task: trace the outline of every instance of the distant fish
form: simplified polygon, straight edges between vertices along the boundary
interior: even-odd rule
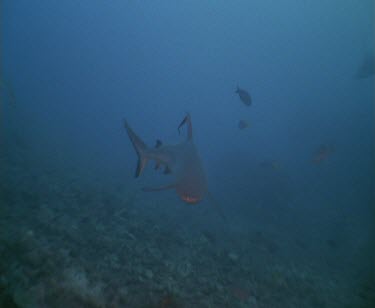
[[[240,86],[237,86],[237,88],[235,92],[236,93],[239,95],[240,99],[245,105],[250,106],[252,104],[252,100],[250,94],[245,90],[238,87]]]
[[[158,305],[155,307],[166,308],[180,307],[180,304],[178,304],[177,299],[175,295],[171,293],[168,293],[164,295],[160,298]]]
[[[210,243],[215,244],[217,243],[217,240],[215,235],[211,232],[207,230],[203,230],[202,233],[203,235]]]
[[[229,287],[229,292],[233,297],[242,302],[247,302],[252,295],[252,292],[248,288],[237,285],[235,285]]]
[[[374,75],[375,73],[375,54],[373,53],[369,53],[364,56],[364,57],[361,64],[358,69],[356,74],[356,78],[359,79],[365,79],[370,77]]]
[[[334,147],[331,145],[330,145],[323,144],[318,147],[313,155],[312,162],[316,164],[319,164],[328,158],[334,151]]]
[[[326,242],[329,247],[333,249],[336,249],[338,246],[338,244],[336,240],[331,239],[327,239]]]
[[[16,100],[12,85],[11,84],[9,81],[1,80],[0,81],[0,90],[3,91],[5,92],[3,93],[7,93],[9,101],[9,104],[14,105],[16,101]]]
[[[277,170],[281,168],[281,164],[278,162],[274,160],[266,160],[262,161],[259,165],[261,165],[259,166],[266,169],[270,169]]]
[[[249,122],[245,120],[240,120],[238,123],[238,127],[241,131],[242,130],[249,127]]]

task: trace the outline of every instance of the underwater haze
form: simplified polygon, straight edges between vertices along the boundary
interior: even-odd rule
[[[375,166],[374,0],[299,1],[295,0],[181,1],[84,0],[50,1],[4,0],[0,2],[1,30],[0,127],[0,307],[96,307],[163,308],[181,307],[298,308],[368,308],[375,307]]]

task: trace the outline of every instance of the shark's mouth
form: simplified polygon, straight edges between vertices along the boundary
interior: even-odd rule
[[[197,203],[202,199],[200,198],[188,195],[180,195],[181,199],[185,202],[191,204],[195,204]]]

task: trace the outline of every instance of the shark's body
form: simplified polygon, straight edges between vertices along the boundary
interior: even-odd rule
[[[190,115],[187,115],[181,123],[179,129],[185,124],[188,126],[188,136],[186,141],[176,145],[162,145],[159,140],[155,148],[147,147],[139,137],[138,137],[125,120],[125,127],[129,137],[138,155],[138,163],[135,175],[136,178],[141,174],[146,165],[149,160],[155,160],[157,169],[160,165],[165,166],[165,173],[172,173],[175,178],[174,182],[166,186],[155,188],[144,188],[143,191],[156,191],[168,189],[175,189],[179,197],[185,202],[193,204],[202,200],[208,193],[208,187],[206,178],[201,161],[194,143],[193,144],[192,127]]]

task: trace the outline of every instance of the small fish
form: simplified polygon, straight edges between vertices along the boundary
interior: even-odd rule
[[[334,151],[334,147],[332,145],[328,145],[322,144],[324,145],[320,145],[315,152],[312,159],[312,162],[316,164],[319,164],[326,160]]]
[[[168,293],[161,298],[157,307],[164,308],[170,308],[179,307],[178,302],[177,304],[177,299],[175,295],[171,293]]]
[[[230,286],[229,289],[231,295],[238,300],[244,302],[248,301],[252,294],[250,290],[247,288],[240,286]]]
[[[252,104],[252,100],[250,94],[245,90],[238,87],[240,86],[237,86],[237,88],[235,92],[236,93],[239,95],[240,99],[245,105],[250,106]]]
[[[12,85],[9,81],[1,80],[0,78],[0,91],[4,92],[8,96],[9,104],[11,105],[15,105],[16,99]]]
[[[336,241],[332,239],[327,239],[329,240],[326,240],[327,245],[331,248],[334,249],[338,247],[337,241]]]
[[[357,72],[355,77],[358,79],[365,79],[370,77],[374,75],[375,73],[375,54],[370,52],[364,56],[364,57],[360,66],[358,67]]]
[[[245,120],[240,120],[238,123],[238,127],[241,131],[242,130],[246,128],[249,127],[249,122]]]
[[[274,160],[265,160],[263,161],[259,164],[262,168],[269,169],[277,170],[281,168],[281,164],[278,162]]]
[[[215,244],[216,244],[217,240],[215,235],[211,232],[207,230],[203,230],[202,233],[204,236],[210,243]]]

